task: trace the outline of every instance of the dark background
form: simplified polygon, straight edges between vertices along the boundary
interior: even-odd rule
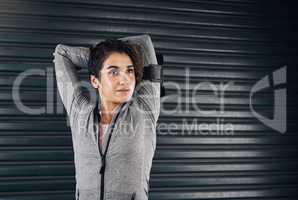
[[[74,199],[75,182],[72,144],[70,132],[65,115],[58,112],[32,115],[19,111],[12,96],[13,84],[20,73],[30,69],[39,69],[51,76],[53,68],[53,53],[55,46],[59,43],[82,46],[88,46],[109,37],[122,37],[147,33],[151,36],[157,52],[164,54],[164,66],[165,82],[174,81],[184,87],[182,94],[184,111],[187,91],[191,92],[196,83],[207,81],[215,84],[233,81],[235,86],[228,88],[225,94],[225,112],[220,115],[204,115],[197,112],[190,105],[191,112],[167,114],[162,112],[158,123],[168,124],[175,123],[181,125],[170,135],[163,128],[158,129],[156,154],[154,158],[150,182],[150,199],[164,200],[209,199],[227,199],[242,200],[261,199],[282,200],[297,199],[298,174],[297,95],[297,8],[293,1],[221,0],[208,1],[202,0],[136,1],[104,0],[100,1],[92,0],[50,0],[46,1],[28,0],[0,0],[0,200],[48,200],[52,199],[67,200]],[[288,115],[287,132],[282,134],[265,126],[252,115],[249,108],[249,92],[254,83],[266,75],[285,65],[287,66],[287,111]],[[32,108],[46,105],[47,95],[54,110],[62,108],[55,86],[46,90],[47,76],[30,76],[23,81],[21,89],[21,102]],[[233,125],[234,135],[214,134],[199,134],[195,131],[187,135],[182,135],[181,124],[185,119],[191,123],[194,118],[201,123],[215,123],[217,118]],[[201,109],[219,109],[219,103],[210,87],[202,87],[197,93],[199,97],[197,103]],[[260,93],[255,101],[256,108],[266,116],[272,116],[272,109],[274,104],[273,91],[269,89]],[[174,108],[177,103],[177,98],[167,98],[161,106],[165,109]],[[185,87],[185,71],[188,67],[190,71],[190,88]],[[166,95],[177,94],[176,88],[166,87]],[[88,75],[85,68],[82,73],[83,80]]]

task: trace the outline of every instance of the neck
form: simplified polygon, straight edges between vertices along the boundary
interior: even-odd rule
[[[106,124],[110,124],[112,121],[112,119],[117,109],[117,107],[121,104],[109,103],[102,103],[101,106],[101,123]]]

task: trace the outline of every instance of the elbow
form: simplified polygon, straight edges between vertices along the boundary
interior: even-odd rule
[[[53,54],[55,57],[57,54],[64,55],[66,52],[66,46],[62,44],[58,44],[55,49],[55,50]]]
[[[68,48],[67,46],[62,44],[58,44],[55,48],[55,50],[53,54],[54,58],[55,57],[59,55],[63,56],[67,56]]]
[[[58,44],[55,48],[53,55],[54,56],[53,61],[54,64],[55,62],[57,57],[59,56],[63,56],[63,57],[67,56],[67,51],[66,46],[62,44]]]

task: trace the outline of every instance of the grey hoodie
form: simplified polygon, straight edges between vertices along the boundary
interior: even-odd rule
[[[73,47],[61,44],[57,44],[54,54],[55,71],[58,89],[69,119],[71,130],[74,153],[76,185],[76,200],[143,200],[148,200],[149,180],[152,162],[156,146],[156,127],[160,109],[160,82],[154,82],[147,80],[142,80],[139,86],[135,89],[133,97],[128,101],[117,107],[117,112],[113,117],[112,124],[109,128],[110,136],[108,140],[108,144],[105,149],[101,149],[98,144],[100,114],[100,98],[94,101],[92,97],[95,93],[95,89],[90,97],[84,94],[82,89],[84,85],[79,79],[78,72],[79,68],[87,68],[89,56],[89,48],[83,47]],[[148,35],[121,38],[141,45],[145,60],[145,66],[149,64],[157,64],[154,48],[151,39]]]

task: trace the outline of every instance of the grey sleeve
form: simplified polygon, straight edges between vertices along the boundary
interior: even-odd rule
[[[142,110],[143,111],[147,114],[154,123],[156,123],[159,117],[160,109],[160,83],[158,82],[154,82],[147,80],[142,80],[138,87],[136,89],[136,95],[135,100]]]
[[[89,49],[84,47],[73,47],[61,44],[58,44],[55,49],[53,63],[54,61],[56,79],[57,83],[58,90],[63,103],[68,115],[71,116],[73,112],[78,111],[83,105],[88,103],[88,99],[82,94],[81,83],[78,76],[78,72],[81,68],[85,68],[88,64],[89,54]]]
[[[136,102],[145,113],[152,119],[154,123],[156,123],[159,117],[160,109],[160,82],[153,82],[149,80],[142,80],[140,84],[136,88],[136,94],[134,98]],[[120,38],[123,40],[127,40],[140,46],[144,59],[144,66],[146,66],[150,64],[157,64],[157,60],[153,44],[149,35],[141,35],[139,36],[133,36],[124,38]]]

